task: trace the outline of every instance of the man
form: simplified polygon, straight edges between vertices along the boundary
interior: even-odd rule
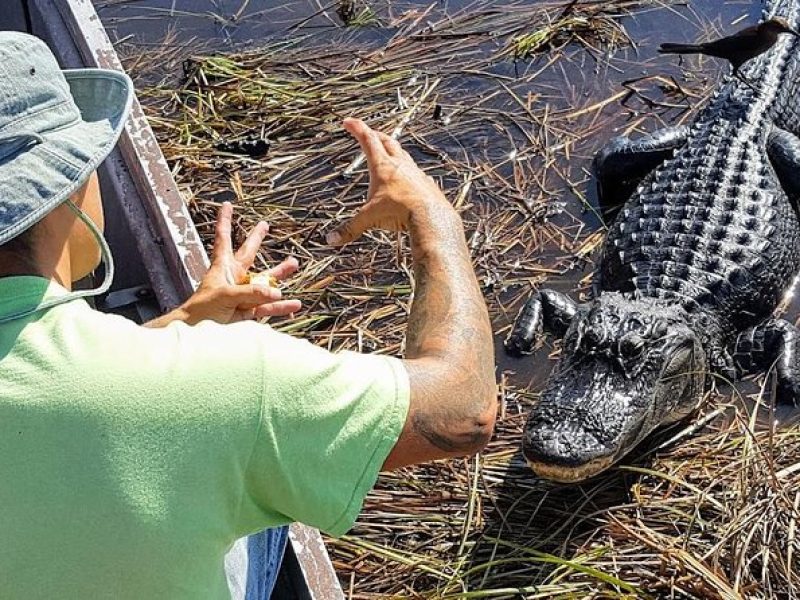
[[[329,236],[331,244],[347,244],[371,228],[409,231],[417,286],[408,325],[405,360],[346,352],[333,354],[249,319],[298,310],[298,301],[282,299],[277,289],[243,283],[266,231],[260,224],[235,254],[230,245],[231,206],[221,207],[212,266],[197,293],[182,306],[145,327],[93,310],[80,298],[107,290],[114,265],[101,233],[103,218],[95,170],[112,148],[124,124],[133,91],[124,74],[94,70],[61,72],[44,43],[23,34],[1,33],[0,42],[0,498],[0,598],[229,598],[222,558],[236,538],[298,520],[338,536],[351,527],[380,470],[477,452],[491,436],[496,408],[491,327],[470,260],[460,219],[433,181],[422,173],[397,142],[354,119],[344,122],[367,156],[370,174],[368,202],[354,218]],[[72,292],[72,284],[94,270],[102,257],[106,263],[107,280],[96,290]],[[298,267],[289,260],[272,270],[281,279]]]

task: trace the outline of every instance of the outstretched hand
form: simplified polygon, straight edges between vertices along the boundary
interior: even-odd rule
[[[327,236],[328,244],[342,245],[358,239],[366,230],[375,228],[393,231],[406,230],[417,211],[422,211],[432,204],[448,203],[439,186],[417,166],[411,157],[396,140],[385,134],[372,129],[359,119],[348,118],[344,120],[344,127],[359,143],[368,163],[370,180],[367,202],[354,217]]]
[[[175,311],[148,324],[155,327],[162,326],[173,320],[180,320],[190,324],[195,324],[203,320],[210,320],[220,323],[228,323],[271,316],[284,316],[300,310],[300,300],[284,300],[279,288],[248,282],[248,272],[252,268],[258,251],[268,231],[268,225],[262,221],[252,230],[240,248],[234,252],[231,239],[232,205],[225,201],[219,210],[211,265],[195,293]],[[289,258],[267,272],[278,281],[286,279],[299,269],[297,259]]]

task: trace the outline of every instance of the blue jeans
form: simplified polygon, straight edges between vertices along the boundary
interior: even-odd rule
[[[277,578],[288,538],[288,526],[266,530],[242,539],[238,540],[225,558],[225,571],[231,593],[232,600],[269,600]]]

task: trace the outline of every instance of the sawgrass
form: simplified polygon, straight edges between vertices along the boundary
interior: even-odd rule
[[[286,39],[246,53],[195,55],[185,63],[180,76],[154,86],[151,65],[183,60],[179,51],[165,47],[158,56],[132,51],[127,59],[140,81],[140,97],[200,232],[210,249],[215,212],[223,199],[235,202],[237,239],[261,218],[271,223],[271,234],[258,260],[262,269],[291,254],[299,257],[303,270],[286,285],[286,293],[304,301],[304,311],[272,325],[329,348],[401,354],[414,279],[404,237],[375,231],[341,251],[326,246],[323,235],[362,205],[368,181],[358,148],[340,129],[341,118],[354,115],[401,140],[426,171],[442,183],[465,224],[469,246],[499,340],[531,288],[565,281],[574,295],[585,295],[604,230],[592,208],[589,166],[592,154],[609,137],[688,119],[709,93],[710,81],[667,72],[613,84],[615,61],[638,74],[639,64],[619,16],[663,3],[619,1],[497,3],[480,1],[454,13],[432,6],[377,11],[385,34],[361,39],[353,26],[335,43],[323,43],[293,27]],[[558,486],[534,478],[518,454],[522,427],[542,381],[524,362],[508,362],[498,353],[501,406],[496,435],[484,453],[469,460],[443,461],[382,475],[353,531],[327,544],[346,593],[351,598],[795,598],[799,589],[797,524],[800,483],[800,432],[769,422],[761,393],[751,404],[715,397],[685,429],[661,433],[611,472],[578,486]],[[219,152],[216,143],[254,137],[270,139],[269,153],[256,159]],[[547,348],[540,351],[534,371],[548,372]],[[589,82],[583,72],[602,73]]]

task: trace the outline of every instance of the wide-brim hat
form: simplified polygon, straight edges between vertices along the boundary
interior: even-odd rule
[[[112,70],[95,69],[61,70],[54,56],[45,43],[33,36],[16,32],[0,32],[0,245],[7,242],[26,230],[80,189],[114,147],[124,127],[134,97],[133,84],[126,74]]]

